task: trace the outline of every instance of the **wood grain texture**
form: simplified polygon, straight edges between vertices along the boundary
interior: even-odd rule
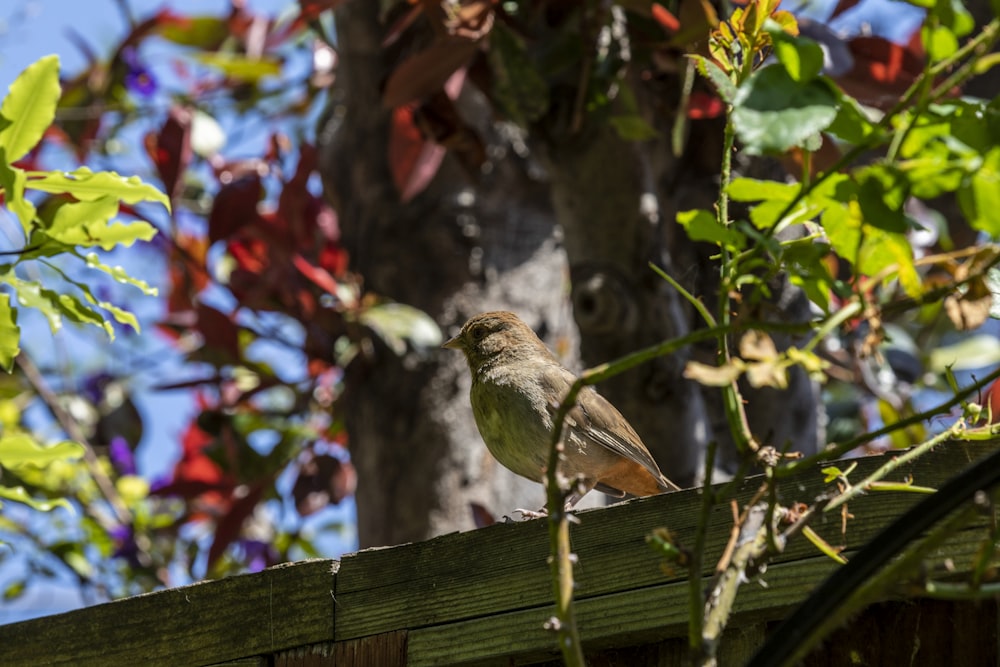
[[[283,665],[287,667],[368,664],[388,665],[511,664],[544,663],[556,658],[553,635],[542,628],[552,613],[545,519],[507,524],[392,548],[367,550],[344,557],[343,562],[321,560],[287,564],[258,573],[168,590],[0,628],[2,665]],[[653,528],[667,526],[682,544],[691,545],[702,490],[695,489],[577,513],[581,523],[572,527],[573,548],[577,554],[577,616],[586,651],[596,664],[686,665],[687,583],[683,570],[664,570],[660,557],[643,543]],[[931,655],[938,645],[977,664],[996,653],[997,602],[941,607],[909,602],[914,611],[889,633],[884,619],[874,623],[883,629],[831,641],[838,657],[850,661],[858,654],[874,665],[900,653],[893,636],[907,637],[906,654]],[[742,586],[719,653],[725,664],[742,664],[758,645],[770,623],[782,617],[837,566],[802,538],[795,538],[758,578]],[[811,525],[833,545],[845,545],[848,559],[879,530],[923,496],[914,493],[874,492],[851,501],[847,535],[842,535],[839,511],[819,518]],[[952,443],[893,473],[889,479],[934,487],[994,449],[993,443]],[[975,525],[950,538],[931,559],[939,563],[948,561],[956,574],[967,571],[988,534]],[[706,587],[728,537],[732,518],[728,504],[716,508],[708,535],[703,574]],[[819,468],[780,485],[782,503],[811,502],[825,487]],[[890,455],[859,459],[850,479],[856,483],[888,460]],[[743,502],[753,494],[762,478],[753,478],[738,495]],[[993,653],[975,647],[987,640]]]
[[[264,571],[152,593],[53,616],[0,627],[1,660],[5,666],[65,665],[106,667],[142,665],[208,665],[333,639],[333,582],[337,561],[316,560],[278,566]]]
[[[367,550],[344,557],[336,582],[338,641],[405,628],[413,630],[526,609],[548,608],[551,600],[545,520],[533,520],[443,536],[434,540],[388,549]],[[576,570],[576,600],[582,604],[592,598],[684,581],[685,572],[663,573],[660,557],[644,544],[646,536],[654,527],[667,526],[682,544],[692,544],[702,494],[698,488],[675,493],[630,501],[606,508],[578,512],[580,524],[572,528],[572,546],[580,561]],[[917,493],[883,492],[860,497],[850,505],[851,518],[846,536],[841,536],[841,514],[821,516],[811,526],[832,544],[852,550],[861,546],[895,517],[922,498]],[[894,472],[888,479],[900,482],[910,476],[916,484],[934,487],[994,447],[983,443],[951,443]],[[710,574],[729,537],[731,511],[728,505],[716,506],[706,545],[705,574]],[[810,502],[826,487],[818,469],[782,483],[779,496],[782,503]],[[772,566],[815,556],[818,552],[806,540],[798,538],[772,562]],[[850,479],[858,481],[884,463],[890,455],[861,458]],[[762,477],[750,478],[737,496],[745,502],[760,485]],[[802,595],[819,581],[821,572],[806,573],[800,585]]]

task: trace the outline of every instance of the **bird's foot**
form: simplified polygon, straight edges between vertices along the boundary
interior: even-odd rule
[[[548,517],[547,510],[543,507],[536,511],[517,508],[512,511],[522,514],[522,520],[534,519]]]

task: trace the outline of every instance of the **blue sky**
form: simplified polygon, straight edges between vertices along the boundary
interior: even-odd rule
[[[115,0],[4,0],[0,5],[0,97],[4,96],[9,85],[24,68],[47,54],[58,54],[63,75],[73,75],[86,65],[86,57],[74,41],[74,33],[102,58],[128,28]],[[148,392],[139,387],[133,396],[144,419],[145,437],[136,455],[142,473],[154,478],[169,472],[178,453],[177,438],[195,410],[191,396],[185,392]],[[107,364],[127,367],[134,359],[126,359],[130,343],[109,344],[99,336],[83,335],[65,329],[53,338],[40,319],[25,311],[21,321],[24,328],[23,345],[37,359],[74,368],[78,373]],[[43,583],[33,582],[25,596],[12,603],[0,604],[0,624],[77,608],[94,600],[82,601],[72,581]],[[171,1],[129,0],[133,15],[140,19],[166,6],[180,13],[224,15],[230,6],[229,0],[177,0]],[[149,264],[133,270],[135,265],[159,259],[134,247],[120,254],[120,261],[132,275],[140,276],[155,285],[163,279],[152,275],[163,270]],[[142,335],[171,356],[157,365],[158,376],[151,381],[176,380],[180,364],[176,356],[146,323]],[[145,322],[152,322],[160,310],[154,299],[130,296],[129,304]],[[248,0],[250,9],[276,15],[291,5],[294,0]],[[0,569],[0,591],[11,577],[11,568],[25,567],[21,554],[7,554]],[[335,536],[321,546],[331,557],[353,547],[352,540]],[[353,502],[346,502],[336,509],[343,521],[353,522]],[[130,147],[138,159],[143,160],[141,148]],[[8,503],[3,512],[19,511]],[[0,245],[11,242],[0,237]]]

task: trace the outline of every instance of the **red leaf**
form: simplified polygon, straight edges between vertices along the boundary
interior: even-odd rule
[[[690,96],[687,115],[692,119],[707,119],[719,117],[725,113],[725,106],[718,96],[702,91],[693,91]]]
[[[299,0],[300,16],[307,20],[313,20],[319,17],[324,11],[336,9],[340,5],[347,0]]]
[[[194,309],[194,299],[211,282],[206,265],[208,241],[205,237],[178,232],[168,254],[169,288],[170,292],[167,301],[167,316]]]
[[[992,383],[987,391],[986,396],[985,404],[989,409],[989,414],[984,416],[990,417],[990,423],[1000,423],[1000,378]]]
[[[426,188],[436,173],[446,153],[445,148],[424,138],[414,122],[414,111],[411,106],[395,108],[390,129],[389,150],[389,160],[394,182],[403,202],[407,202]]]
[[[294,266],[307,278],[329,294],[337,294],[337,283],[329,273],[323,268],[312,265],[301,255],[297,253],[292,258]]]
[[[217,522],[215,529],[215,535],[208,554],[207,570],[209,571],[228,546],[239,536],[244,522],[253,512],[263,496],[264,484],[260,482],[251,487],[248,493],[234,502],[227,513]]]
[[[209,306],[202,303],[197,305],[197,329],[204,341],[204,346],[226,353],[232,361],[240,358],[239,337],[239,328],[232,318]]]
[[[669,32],[674,32],[678,31],[680,27],[680,23],[676,17],[668,10],[660,4],[654,2],[651,8],[651,12],[654,19]]]
[[[181,183],[180,175],[188,168],[193,154],[190,143],[190,135],[192,114],[189,110],[176,106],[171,108],[167,119],[158,133],[148,132],[144,140],[146,150],[151,159],[164,186],[165,191],[172,199],[178,195]]]
[[[845,12],[858,4],[862,0],[839,0],[827,20],[827,22]]]
[[[857,37],[846,43],[854,59],[854,67],[846,75],[837,78],[837,82],[847,92],[865,104],[885,108],[897,102],[901,93],[905,91],[921,73],[923,69],[923,58],[911,49],[879,37]]]
[[[300,515],[307,516],[316,512],[331,504],[338,504],[345,498],[354,493],[356,485],[356,472],[352,464],[328,455],[310,457],[302,464],[292,493],[296,503],[296,508]]]
[[[230,237],[239,229],[259,221],[260,216],[256,207],[262,196],[262,186],[260,174],[254,173],[247,173],[223,186],[216,195],[208,221],[210,243]]]
[[[415,54],[400,64],[390,75],[383,94],[383,105],[387,108],[394,108],[412,101],[422,99],[441,89],[454,72],[467,64],[478,49],[478,41],[462,37],[447,35],[441,35],[426,49]]]

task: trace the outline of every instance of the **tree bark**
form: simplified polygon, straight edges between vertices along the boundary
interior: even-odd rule
[[[495,120],[493,107],[469,84],[455,103],[488,145],[489,162],[475,181],[449,156],[427,189],[408,203],[401,202],[388,165],[389,112],[382,108],[379,86],[389,72],[377,2],[348,2],[336,9],[340,61],[335,97],[321,136],[325,185],[338,213],[344,242],[367,291],[420,308],[438,321],[448,335],[471,314],[496,309],[514,310],[560,353],[569,368],[595,365],[703,326],[692,307],[647,267],[650,261],[670,272],[697,295],[714,305],[718,271],[710,257],[718,249],[691,243],[675,221],[677,211],[712,207],[716,196],[721,137],[718,121],[691,125],[684,155],[673,157],[666,138],[642,143],[621,139],[606,121],[585,122],[578,132],[546,132],[547,117],[525,132]],[[516,478],[491,459],[474,426],[468,400],[470,378],[461,356],[447,351],[396,356],[375,339],[348,369],[342,407],[359,480],[357,495],[359,535],[362,546],[399,543],[473,527],[470,503],[479,503],[498,518],[516,507],[537,507],[543,496],[540,486]],[[701,388],[682,377],[688,355],[714,362],[713,342],[687,352],[656,360],[597,387],[630,419],[669,478],[684,486],[701,480],[706,442],[714,440],[722,445],[717,474],[731,474],[738,462],[715,389]],[[805,376],[778,400],[764,392],[748,392],[753,430],[810,452],[816,448],[818,393]],[[669,138],[672,102],[650,93],[640,109]]]
[[[321,137],[325,186],[337,210],[343,241],[351,256],[351,269],[362,276],[366,291],[419,308],[438,320],[447,335],[475,313],[495,309],[515,310],[555,348],[575,349],[575,337],[565,299],[567,278],[559,231],[551,213],[547,188],[531,175],[539,170],[513,149],[510,132],[490,125],[487,102],[468,85],[459,102],[465,111],[480,119],[480,129],[489,142],[490,167],[475,184],[449,155],[428,189],[404,205],[394,186],[388,162],[389,113],[381,106],[379,84],[386,76],[378,2],[350,2],[337,10],[339,56],[337,92]],[[471,379],[462,356],[448,349],[399,357],[372,336],[370,347],[347,368],[342,406],[353,461],[358,471],[357,499],[359,540],[362,546],[395,544],[474,527],[471,503],[478,503],[498,518],[518,507],[538,508],[545,497],[540,486],[514,476],[491,458],[475,427],[468,396]]]

